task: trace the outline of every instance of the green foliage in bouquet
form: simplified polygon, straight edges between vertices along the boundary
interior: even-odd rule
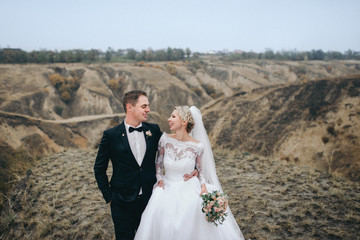
[[[202,206],[202,212],[205,213],[205,217],[208,222],[213,223],[217,226],[223,223],[227,215],[226,211],[228,204],[228,197],[227,195],[216,190],[215,191],[204,194],[202,196],[203,201]]]

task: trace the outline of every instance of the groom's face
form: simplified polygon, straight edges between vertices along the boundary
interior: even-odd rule
[[[134,120],[138,121],[138,123],[142,122],[147,121],[147,115],[150,111],[148,98],[146,96],[142,95],[140,95],[136,104],[134,105],[136,106],[131,106],[129,110],[130,110]]]

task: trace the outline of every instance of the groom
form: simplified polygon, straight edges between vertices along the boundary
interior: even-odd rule
[[[123,104],[126,116],[124,122],[113,128],[104,131],[100,144],[94,166],[95,178],[106,202],[110,204],[112,218],[114,223],[116,240],[124,239],[128,240],[132,240],[139,225],[142,213],[146,206],[152,193],[153,187],[156,182],[156,178],[155,159],[158,147],[158,142],[162,134],[161,130],[157,124],[146,123],[147,118],[150,111],[148,98],[146,92],[134,90],[125,94]],[[108,165],[110,159],[113,167],[113,171],[110,183],[106,173]],[[184,177],[185,181],[192,176],[186,174]],[[197,170],[191,174],[197,175]]]
[[[126,115],[124,122],[113,128],[104,131],[100,144],[94,167],[95,176],[98,186],[102,193],[106,203],[110,203],[111,213],[115,228],[116,239],[133,239],[137,228],[140,222],[142,212],[143,212],[152,193],[153,187],[156,181],[155,158],[158,146],[158,142],[162,134],[158,125],[145,122],[150,111],[148,98],[146,92],[135,90],[125,94],[123,104]],[[106,173],[110,159],[113,167],[113,174],[109,183]]]

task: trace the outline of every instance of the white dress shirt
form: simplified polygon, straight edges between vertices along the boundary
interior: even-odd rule
[[[125,123],[128,139],[130,147],[135,158],[139,165],[140,166],[141,166],[146,150],[146,144],[145,137],[143,132],[134,131],[130,133],[129,130],[129,128],[130,126],[136,128],[143,126],[141,122],[137,127],[132,126]]]

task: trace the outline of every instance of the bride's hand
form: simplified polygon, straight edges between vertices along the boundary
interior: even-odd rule
[[[190,173],[192,174],[186,174],[182,177],[184,177],[184,180],[185,182],[189,180],[193,177],[197,177],[198,176],[198,172],[195,168],[195,170]]]
[[[160,187],[164,189],[164,185],[163,180],[159,180],[161,181],[158,181],[157,186],[156,184],[155,189],[156,187]]]
[[[201,188],[200,196],[205,193],[206,195],[208,192],[205,184],[203,184],[202,183]]]

